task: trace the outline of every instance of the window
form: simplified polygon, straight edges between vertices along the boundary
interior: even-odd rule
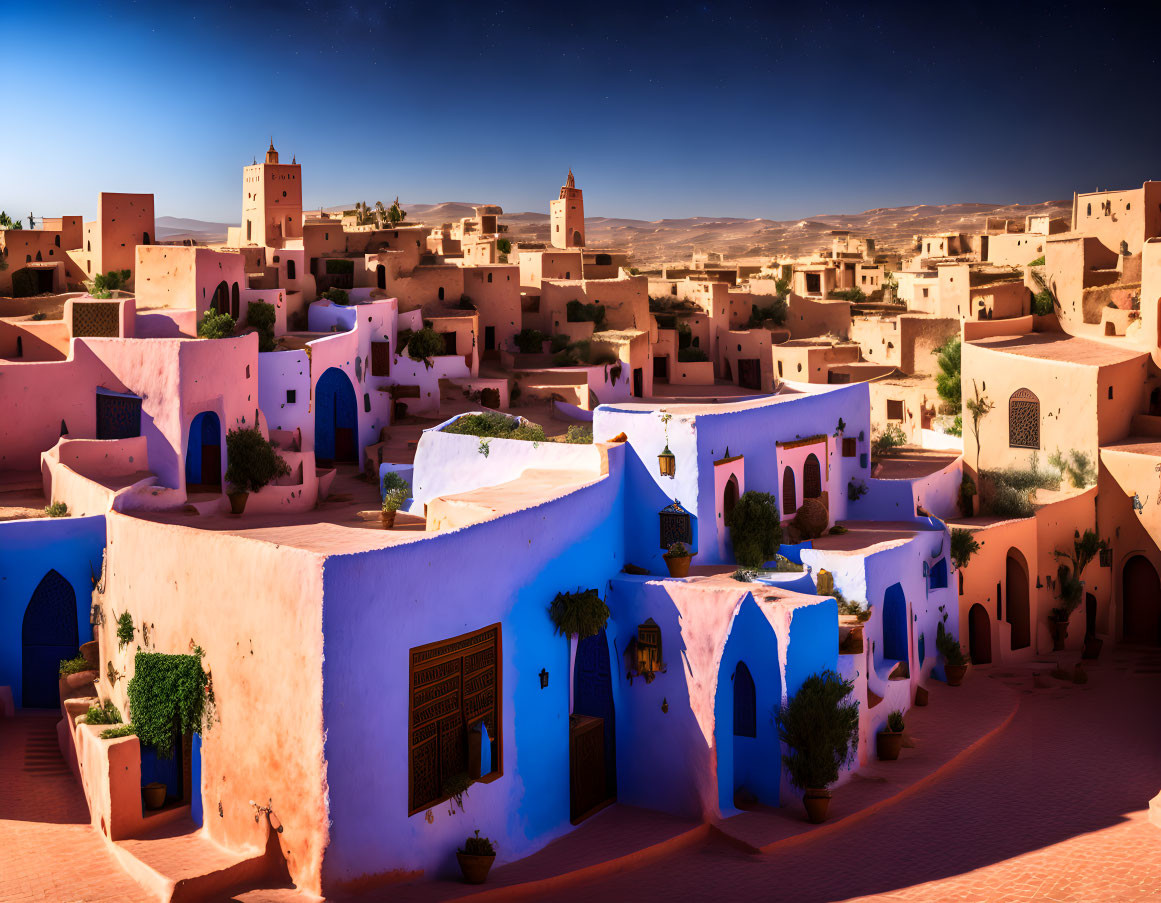
[[[55,244],[58,249],[61,245],[60,235],[56,235],[54,239]]]
[[[296,403],[296,390],[288,389],[286,392],[286,404],[292,404]]]
[[[1114,391],[1113,386],[1110,385],[1108,389],[1108,399],[1111,400],[1114,398]]]
[[[493,279],[493,274],[488,272],[487,277],[487,281],[488,283],[492,283]]]
[[[856,439],[852,437],[850,438],[844,438],[842,445],[842,453],[843,457],[855,457],[857,453]]]
[[[438,300],[444,300],[445,296],[445,289],[441,286],[438,290]]]
[[[928,298],[929,296],[929,289],[925,287],[925,288],[922,289],[922,297],[924,298]]]
[[[900,421],[904,420],[904,409],[902,400],[895,400],[889,399],[887,402],[887,419],[891,420]]]
[[[1038,397],[1028,389],[1022,388],[1011,394],[1009,405],[1009,446],[1015,448],[1040,449],[1040,411]]]
[[[1092,207],[1090,202],[1087,206],[1086,215],[1091,217],[1092,213]]]
[[[756,737],[756,699],[755,684],[748,668],[744,662],[739,662],[734,673],[733,718],[733,736],[750,737]]]
[[[501,626],[495,625],[441,642],[410,649],[409,659],[409,753],[408,812],[414,814],[450,798],[443,789],[450,779],[470,774],[471,760],[478,753],[471,745],[481,741],[485,730],[490,748],[487,758],[493,768],[487,777],[498,777],[502,772],[501,753]]]
[[[821,469],[818,457],[812,453],[805,460],[803,471],[803,498],[817,498],[821,496],[822,489],[821,482]]]
[[[292,259],[287,259],[287,278],[292,280],[296,278],[296,262]]]

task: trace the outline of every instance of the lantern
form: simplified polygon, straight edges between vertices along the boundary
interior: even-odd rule
[[[658,455],[659,467],[659,471],[661,476],[673,479],[675,475],[676,460],[674,455],[666,444],[664,450]]]
[[[659,511],[659,528],[660,548],[668,550],[674,543],[679,542],[692,547],[693,542],[690,513],[675,498],[674,503]]]

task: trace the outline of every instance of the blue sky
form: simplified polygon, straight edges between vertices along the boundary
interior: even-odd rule
[[[307,206],[376,200],[493,202],[513,211],[546,210],[570,165],[586,193],[587,214],[651,219],[694,215],[787,218],[920,203],[1037,202],[1099,187],[1130,187],[1161,176],[1161,104],[1153,92],[1161,80],[1161,3],[1144,12],[1071,2],[961,4],[945,13],[928,4],[815,3],[665,3],[623,4],[489,3],[149,3],[0,0],[7,94],[5,139],[0,142],[0,208],[23,215],[94,214],[98,190],[155,192],[157,213],[231,222],[239,219],[241,167],[263,153],[271,134],[284,157],[298,155]]]

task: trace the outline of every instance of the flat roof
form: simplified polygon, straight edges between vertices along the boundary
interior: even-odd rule
[[[973,340],[969,344],[1016,356],[1098,367],[1122,363],[1145,357],[1148,353],[1140,350],[1120,348],[1113,344],[1073,336],[1063,333],[1032,333],[1022,335],[994,336]]]

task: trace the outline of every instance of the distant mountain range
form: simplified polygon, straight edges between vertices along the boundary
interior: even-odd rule
[[[993,216],[1021,220],[1028,214],[1045,214],[1068,218],[1071,213],[1071,200],[1057,200],[1028,205],[972,203],[881,208],[853,214],[823,214],[792,221],[722,217],[696,217],[650,221],[622,218],[586,217],[587,245],[626,250],[637,263],[649,265],[686,260],[693,250],[721,252],[729,259],[772,256],[780,254],[801,255],[829,246],[828,232],[840,228],[875,238],[879,251],[908,249],[915,234],[982,230],[986,217]],[[164,216],[156,218],[156,230],[160,240],[192,239],[203,242],[225,241],[227,224]],[[474,215],[471,202],[443,202],[435,205],[405,204],[410,220],[435,225]],[[500,220],[508,225],[511,238],[545,242],[549,241],[549,216],[545,213],[524,212],[504,215]],[[333,213],[352,208],[354,204],[329,208]]]

